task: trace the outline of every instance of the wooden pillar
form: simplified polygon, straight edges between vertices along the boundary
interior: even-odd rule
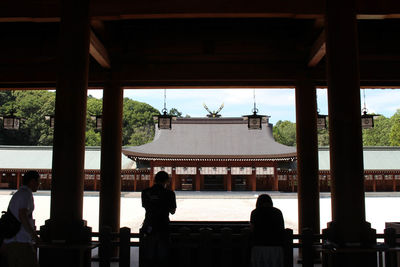
[[[176,184],[177,180],[176,182],[177,178],[176,171],[175,167],[172,167],[171,183],[171,190],[174,191],[176,190]]]
[[[94,186],[93,190],[96,191],[97,191],[97,175],[95,172],[94,177]]]
[[[199,178],[200,184],[200,191],[203,190],[204,190],[204,175],[201,175],[201,172]]]
[[[256,186],[257,188],[256,175],[256,168],[252,167],[252,173],[250,177],[249,176],[249,181],[250,191],[255,191],[257,190]]]
[[[274,171],[274,191],[279,191],[279,182],[277,170],[276,164],[275,162],[273,167]]]
[[[296,98],[296,132],[297,154],[297,175],[298,211],[299,234],[305,228],[309,228],[315,234],[320,234],[319,192],[318,161],[317,115],[316,90],[308,78],[306,73],[302,76],[298,81],[295,92]]]
[[[112,80],[107,82],[103,91],[103,104],[102,127],[101,159],[100,182],[101,182],[100,195],[99,224],[99,229],[106,227],[110,227],[112,232],[119,232],[120,224],[120,206],[121,184],[121,160],[122,138],[123,89],[117,81]]]
[[[67,243],[79,243],[90,242],[90,228],[86,227],[86,222],[82,220],[83,204],[84,176],[85,139],[86,121],[86,106],[88,77],[90,24],[89,17],[89,0],[69,0],[62,1],[60,6],[61,16],[59,36],[58,71],[56,90],[55,121],[53,147],[51,201],[50,218],[41,229],[41,236],[44,241],[63,240]],[[64,249],[54,250],[41,249],[40,266],[53,266],[56,260],[60,266],[82,266],[84,262],[90,261],[90,257],[77,249]]]
[[[196,171],[195,186],[195,191],[200,191],[201,189],[201,176],[200,171],[198,167],[196,167]]]
[[[395,175],[392,174],[390,175],[392,179],[392,191],[395,192],[396,190],[396,184]]]
[[[17,172],[16,181],[16,185],[17,189],[19,189],[21,182],[21,172],[19,171]]]
[[[136,192],[137,188],[137,175],[135,172],[134,174],[133,189],[134,192]]]
[[[228,168],[228,171],[226,177],[226,191],[232,191],[232,179],[231,168]]]
[[[373,185],[372,186],[373,188],[373,192],[376,192],[376,180],[375,176],[376,178],[375,174],[372,175],[372,179]]]
[[[149,187],[153,186],[154,182],[154,168],[152,165],[150,171],[149,185],[148,185]]]
[[[326,233],[329,239],[342,246],[350,246],[360,244],[370,244],[376,242],[372,236],[374,232],[365,218],[365,207],[363,159],[359,74],[358,41],[355,0],[326,0],[326,15],[325,19],[327,67],[330,146],[331,184],[332,208],[332,221],[329,225]],[[349,262],[341,262],[342,266],[369,266],[368,257],[356,257],[352,260],[348,257],[343,257]]]

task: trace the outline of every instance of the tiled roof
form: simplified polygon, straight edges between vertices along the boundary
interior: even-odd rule
[[[252,159],[276,159],[285,158],[290,159],[296,157],[296,148],[283,145],[276,142],[272,135],[272,126],[267,121],[263,123],[263,130],[249,130],[247,126],[247,122],[240,118],[179,118],[173,122],[171,130],[160,130],[156,128],[155,138],[152,142],[144,145],[123,149],[124,154],[133,158],[157,158],[186,159],[190,158],[205,159],[241,159],[245,158]]]
[[[0,169],[52,169],[52,147],[48,146],[0,146]],[[85,170],[100,170],[100,156],[101,154],[100,147],[86,147],[85,154]],[[122,161],[121,165],[122,169],[133,169],[135,165],[133,161],[121,154]]]

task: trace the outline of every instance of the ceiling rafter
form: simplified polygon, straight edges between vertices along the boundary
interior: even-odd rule
[[[314,43],[311,49],[311,50],[308,63],[308,67],[314,67],[318,65],[318,64],[322,59],[325,56],[326,52],[325,34],[325,30],[323,30]]]
[[[96,37],[95,33],[91,30],[90,35],[90,47],[89,51],[91,56],[104,68],[110,69],[111,67],[111,63],[107,50],[101,41]]]

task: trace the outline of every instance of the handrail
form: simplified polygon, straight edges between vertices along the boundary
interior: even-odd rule
[[[386,267],[392,267],[397,266],[397,260],[396,255],[400,250],[399,244],[400,234],[397,234],[393,228],[387,228],[383,234],[376,234],[374,239],[384,239],[385,243],[378,243],[377,245],[363,248],[359,247],[355,248],[348,248],[338,247],[331,243],[327,246],[326,237],[321,234],[314,234],[308,229],[304,229],[301,234],[293,234],[291,229],[286,230],[288,233],[288,253],[291,253],[291,264],[289,259],[286,266],[293,266],[293,248],[302,248],[302,266],[307,267],[314,266],[315,255],[321,253],[325,253],[329,255],[333,253],[377,253],[379,266],[383,266],[384,261]],[[130,247],[140,247],[140,243],[141,233],[131,233],[129,228],[121,228],[120,233],[112,232],[106,226],[100,233],[92,233],[92,237],[99,237],[99,258],[100,266],[105,267],[109,267],[112,260],[118,260],[121,266],[126,267],[130,266]],[[210,243],[208,248],[218,248],[222,245],[229,246],[225,248],[233,249],[243,247],[242,243],[229,243],[223,242],[221,243]],[[232,231],[221,232],[215,233],[211,233],[213,237],[226,238],[228,234],[231,239],[240,236],[240,233],[232,233]],[[112,258],[111,253],[114,247],[120,247],[119,258]],[[185,242],[185,249],[197,248],[199,244]],[[177,237],[184,234],[183,232],[175,232],[170,235]],[[191,233],[189,227],[189,232],[185,233],[200,238],[200,234],[195,234]],[[179,249],[180,244],[174,244],[172,248]],[[139,241],[131,241],[131,239],[136,239],[139,238]]]

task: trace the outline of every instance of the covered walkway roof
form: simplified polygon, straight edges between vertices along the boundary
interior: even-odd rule
[[[34,146],[0,146],[0,169],[51,169],[52,157],[52,147]],[[363,151],[364,159],[364,166],[365,170],[400,170],[400,147],[364,147]],[[87,147],[85,153],[85,169],[90,170],[96,170],[100,169],[100,147]],[[329,159],[329,147],[319,147],[319,170],[329,170],[330,166]],[[131,169],[135,167],[134,162],[122,154],[122,169]],[[124,151],[129,149],[127,146]]]
[[[52,168],[52,161],[53,147],[49,146],[0,146],[0,169],[13,169],[17,170],[26,169],[38,169],[43,170]],[[100,170],[100,147],[86,147],[85,152],[85,170]],[[135,168],[135,163],[131,160],[122,154],[121,155],[121,168],[122,170]]]

